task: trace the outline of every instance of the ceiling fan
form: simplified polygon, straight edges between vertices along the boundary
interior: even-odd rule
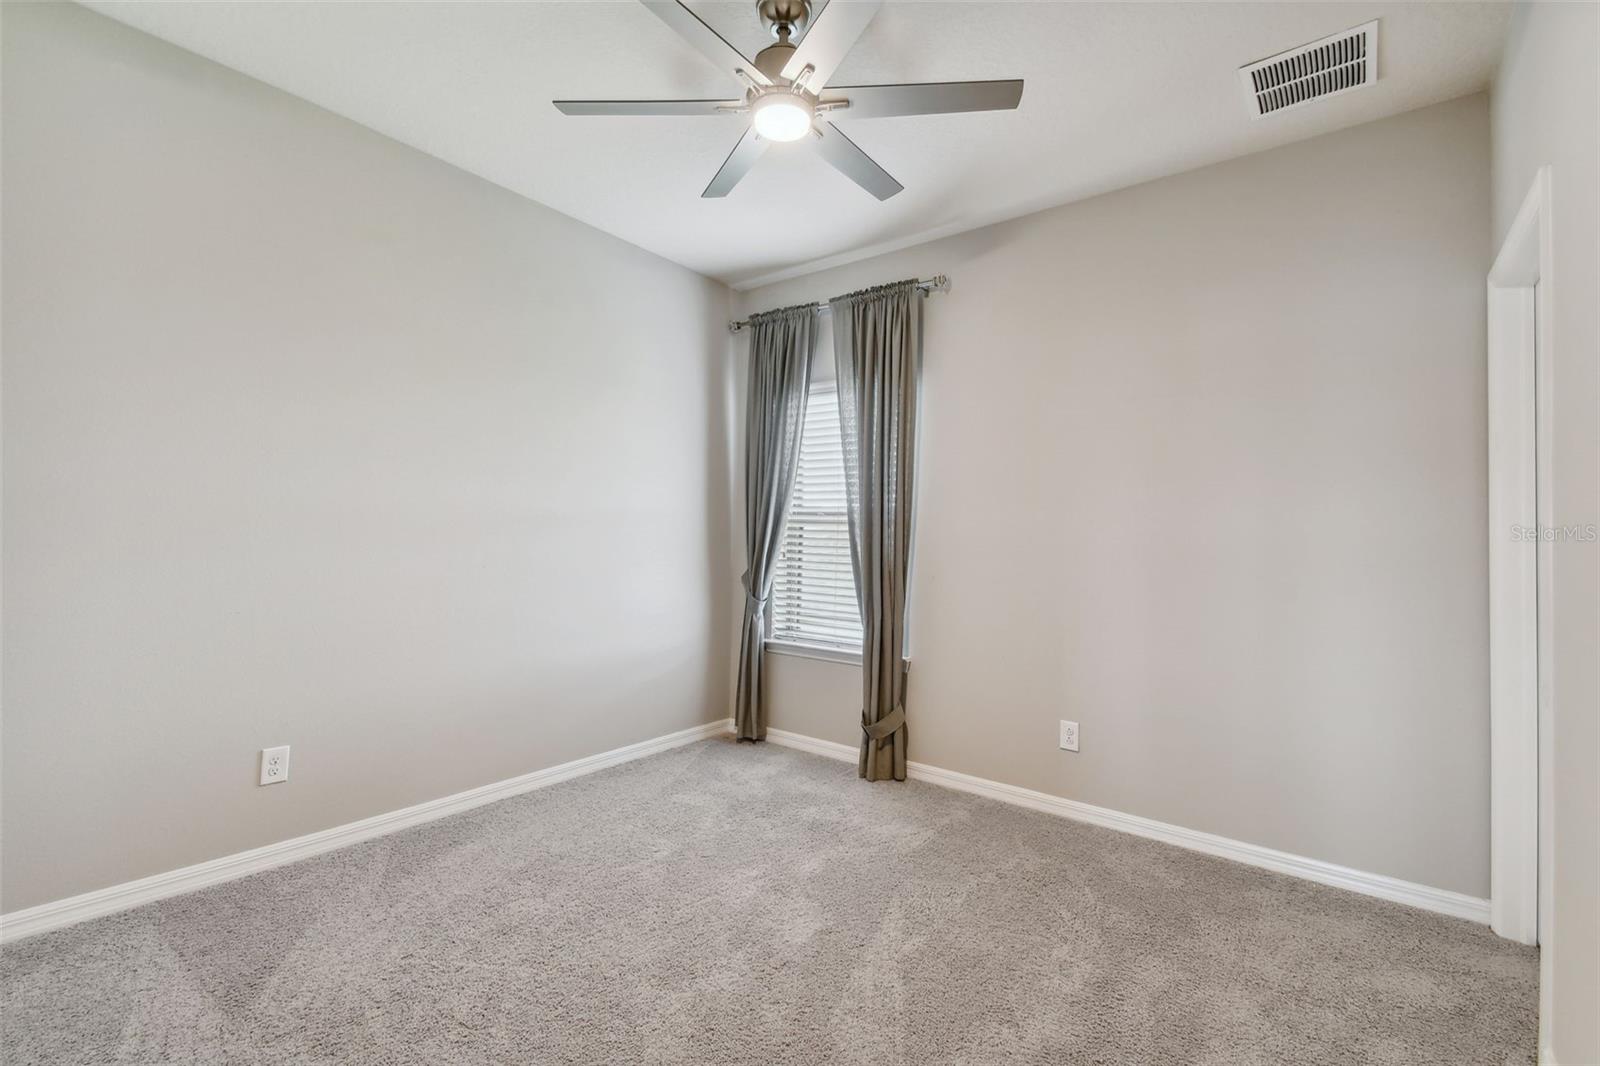
[[[878,10],[881,0],[829,0],[812,24],[810,0],[757,0],[758,14],[777,42],[749,60],[679,0],[641,0],[652,12],[721,69],[738,78],[747,87],[743,98],[730,100],[557,100],[554,104],[564,115],[645,116],[711,116],[732,113],[748,113],[751,123],[702,194],[703,198],[726,197],[773,142],[810,140],[823,159],[881,201],[899,193],[904,188],[832,123],[828,117],[873,118],[1015,109],[1022,95],[1022,79],[829,87],[827,81]],[[803,32],[797,45],[790,39]]]

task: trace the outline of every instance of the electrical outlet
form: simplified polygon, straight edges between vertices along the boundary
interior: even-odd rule
[[[286,745],[278,747],[269,748],[261,750],[260,775],[259,785],[267,785],[286,781],[289,775],[290,747]]]
[[[1079,730],[1078,723],[1064,720],[1060,723],[1059,749],[1075,752],[1079,751]]]

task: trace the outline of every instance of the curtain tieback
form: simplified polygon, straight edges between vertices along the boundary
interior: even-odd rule
[[[903,704],[898,706],[889,714],[875,723],[868,723],[863,720],[863,729],[867,736],[876,741],[882,741],[904,726],[906,715]]]
[[[753,616],[759,616],[763,614],[769,600],[768,596],[757,596],[751,590],[750,571],[746,570],[741,576],[740,581],[746,592],[747,601],[746,608],[747,613]]]

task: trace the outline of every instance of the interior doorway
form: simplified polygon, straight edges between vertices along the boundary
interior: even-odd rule
[[[1551,269],[1551,182],[1549,168],[1539,170],[1488,276],[1488,377],[1491,730],[1491,925],[1498,934],[1527,944],[1550,944],[1553,933],[1553,909],[1550,903],[1553,867],[1550,656],[1553,519],[1550,487],[1551,315],[1555,284]],[[1541,1023],[1546,1017],[1550,952],[1541,958]]]

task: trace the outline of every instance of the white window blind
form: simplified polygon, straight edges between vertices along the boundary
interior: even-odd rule
[[[797,476],[774,581],[770,611],[772,640],[853,652],[860,649],[862,633],[850,557],[838,401],[832,382],[812,385],[803,429]]]

